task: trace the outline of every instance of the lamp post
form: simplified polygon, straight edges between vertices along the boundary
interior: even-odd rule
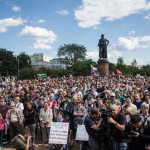
[[[19,55],[15,55],[16,59],[18,58],[18,78],[19,76]]]

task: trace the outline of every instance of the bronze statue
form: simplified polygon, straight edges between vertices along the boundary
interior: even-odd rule
[[[99,60],[107,60],[107,47],[109,43],[110,42],[106,39],[105,39],[103,34],[100,36],[103,38],[99,39],[98,47],[99,45]]]

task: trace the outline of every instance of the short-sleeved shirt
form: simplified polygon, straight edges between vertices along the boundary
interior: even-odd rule
[[[86,130],[89,135],[91,135],[97,131],[92,128],[95,124],[94,120],[89,116],[91,115],[89,115],[85,117],[85,121],[84,122]]]
[[[141,104],[144,102],[142,100],[138,102],[134,101],[133,100],[133,104],[137,106],[137,109],[140,109],[141,108]]]
[[[110,128],[112,135],[114,139],[114,141],[119,142],[125,142],[125,140],[126,140],[124,131],[120,131],[114,124],[110,124]],[[119,124],[122,125],[126,125],[127,124],[126,117],[124,114],[119,112],[114,120]]]

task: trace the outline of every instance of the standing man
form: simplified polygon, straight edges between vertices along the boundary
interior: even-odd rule
[[[20,108],[23,113],[24,107],[23,103],[20,102],[20,97],[16,95],[15,98],[15,104],[16,108]]]
[[[100,113],[98,108],[94,108],[90,111],[92,112],[87,116],[86,117],[84,122],[86,130],[89,136],[89,140],[88,142],[90,146],[91,150],[99,150],[99,147],[98,142],[99,136],[96,134],[99,132],[97,132],[99,129],[102,122],[102,117],[98,123],[97,125],[94,121],[94,118],[98,117],[100,114]]]
[[[11,103],[10,108],[12,109],[8,110],[8,112],[6,116],[6,122],[10,130],[10,136],[11,140],[17,135],[21,133],[21,125],[23,121],[23,117],[24,119],[22,111],[18,108],[16,108],[14,103]]]
[[[110,122],[110,130],[114,139],[114,142],[115,150],[127,150],[127,146],[125,133],[124,133],[126,122],[127,124],[126,119],[126,118],[124,114],[120,112],[119,113],[119,109],[117,105],[116,104],[112,104],[114,105],[110,105],[112,106],[110,107],[112,111],[112,119],[110,116],[107,121],[108,121],[109,124]]]
[[[65,101],[60,104],[60,109],[59,110],[63,112],[65,116],[65,118],[68,122],[73,120],[71,120],[72,118],[72,116],[73,106],[71,102],[69,102],[69,96],[67,95],[63,98],[65,98]]]

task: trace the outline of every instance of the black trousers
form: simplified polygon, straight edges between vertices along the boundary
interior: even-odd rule
[[[17,135],[21,133],[21,126],[19,122],[10,122],[10,127],[9,125],[10,133],[10,138],[11,140]]]

